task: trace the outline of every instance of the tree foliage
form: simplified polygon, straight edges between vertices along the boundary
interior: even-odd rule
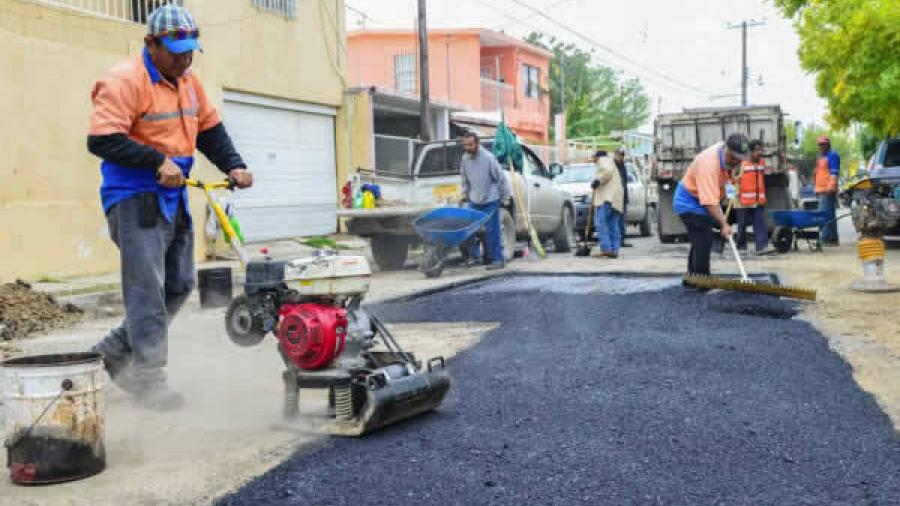
[[[525,40],[530,43],[551,51],[554,55],[550,62],[549,91],[551,102],[551,115],[559,114],[564,100],[568,138],[576,138],[603,135],[615,130],[628,130],[636,128],[648,120],[650,108],[649,100],[640,81],[636,79],[626,79],[618,72],[609,67],[593,64],[592,53],[585,51],[570,43],[565,43],[545,34],[533,32]]]
[[[829,122],[837,128],[845,127],[854,122],[868,123],[878,135],[894,135],[900,133],[900,28],[900,0],[773,0],[785,16],[793,19],[801,41],[799,55],[803,69],[816,73],[817,91],[829,104]]]

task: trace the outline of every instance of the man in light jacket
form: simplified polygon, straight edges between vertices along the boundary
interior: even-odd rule
[[[623,218],[624,202],[624,191],[621,179],[614,163],[605,151],[597,151],[593,158],[597,168],[595,179],[591,184],[594,193],[593,200],[595,207],[595,225],[600,251],[593,256],[602,257],[617,258],[621,244],[621,222]]]

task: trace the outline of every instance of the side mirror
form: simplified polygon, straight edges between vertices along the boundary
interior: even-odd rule
[[[549,165],[548,170],[549,168],[550,178],[554,178],[562,174],[564,169],[562,165],[558,163],[554,162]]]

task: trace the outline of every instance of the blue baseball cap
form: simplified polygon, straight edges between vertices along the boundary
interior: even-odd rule
[[[175,4],[167,4],[158,8],[151,13],[147,22],[148,34],[158,38],[171,53],[178,54],[196,50],[202,51],[199,41],[199,31],[192,15],[184,8]]]

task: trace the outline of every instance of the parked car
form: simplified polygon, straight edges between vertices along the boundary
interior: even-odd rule
[[[461,197],[460,163],[463,152],[461,139],[410,145],[416,154],[409,168],[402,173],[394,171],[383,173],[376,168],[374,173],[364,175],[363,181],[379,185],[385,205],[374,209],[338,209],[338,217],[346,219],[349,233],[369,238],[371,242],[373,258],[381,270],[394,270],[402,268],[406,262],[410,244],[419,240],[411,224],[415,218],[437,207],[458,205]],[[524,174],[517,171],[515,181],[519,191],[513,193],[511,205],[500,209],[501,233],[506,260],[512,259],[517,239],[528,237],[528,229],[516,197],[521,194],[531,222],[542,240],[553,239],[556,251],[565,252],[575,246],[575,235],[573,231],[574,205],[568,192],[561,188],[553,178],[563,170],[558,164],[545,165],[529,147],[523,144]],[[482,145],[490,151],[494,139],[482,139]],[[508,167],[503,173],[512,182]]]
[[[886,239],[895,240],[900,234],[900,138],[892,138],[881,142],[864,173],[857,173],[858,179],[848,191],[844,192],[843,199],[850,204],[854,226],[858,232],[876,235],[884,235]]]
[[[575,229],[576,233],[583,236],[590,205],[591,182],[594,178],[596,171],[595,165],[590,163],[579,163],[565,166],[563,172],[555,179],[559,186],[571,193],[576,206]],[[638,225],[642,237],[650,236],[652,232],[651,227],[653,220],[653,208],[648,199],[647,186],[639,176],[637,170],[631,162],[626,161],[628,184],[629,204],[626,211],[625,221],[627,225]]]

